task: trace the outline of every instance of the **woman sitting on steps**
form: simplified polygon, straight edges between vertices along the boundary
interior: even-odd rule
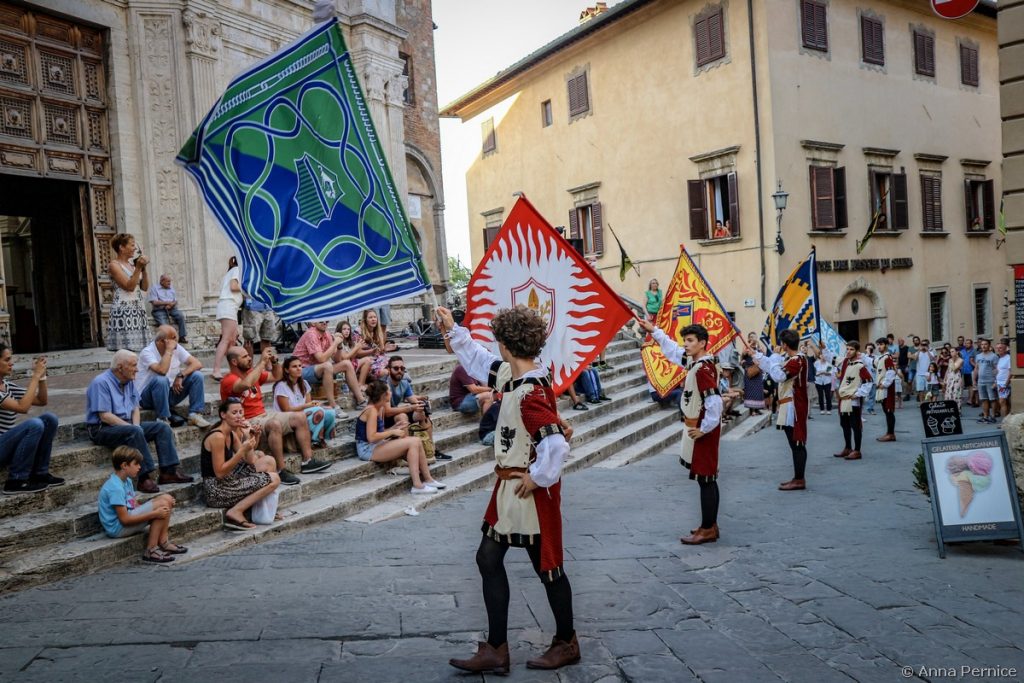
[[[256,450],[260,435],[260,427],[247,427],[240,398],[231,397],[219,403],[219,420],[207,433],[202,442],[200,457],[200,464],[206,502],[209,507],[226,508],[224,526],[225,530],[242,531],[255,527],[244,515],[253,505],[273,492],[281,484],[274,458]]]

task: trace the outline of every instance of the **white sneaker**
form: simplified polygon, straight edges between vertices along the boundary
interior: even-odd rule
[[[425,482],[425,485],[433,487],[437,489],[443,489],[447,488],[447,484],[439,480],[436,479],[430,482]]]
[[[438,492],[438,489],[433,486],[429,485],[425,485],[421,488],[411,487],[411,494],[433,494]]]
[[[347,419],[348,415],[346,411],[339,407],[335,407],[335,412],[336,418],[338,421]]]
[[[211,423],[198,413],[189,413],[187,420],[188,424],[195,426],[199,428],[205,428],[209,427]]]

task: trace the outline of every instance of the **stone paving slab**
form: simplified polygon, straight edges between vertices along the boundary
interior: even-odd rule
[[[522,551],[509,552],[511,681],[563,682],[662,681],[903,681],[902,668],[984,666],[1017,668],[1001,680],[1020,680],[1024,665],[1024,555],[1016,548],[986,544],[950,547],[946,560],[937,558],[929,502],[912,487],[911,466],[920,448],[915,404],[899,414],[898,443],[881,446],[872,441],[882,430],[882,416],[868,418],[863,461],[852,463],[831,458],[841,439],[837,421],[818,418],[811,423],[807,492],[782,493],[775,486],[790,475],[786,440],[772,428],[728,443],[722,453],[720,542],[684,548],[676,540],[698,520],[698,488],[678,465],[676,448],[616,469],[592,468],[571,476],[564,483],[566,569],[573,586],[583,663],[557,672],[528,671],[524,661],[545,647],[554,624],[543,591]],[[471,654],[486,624],[474,558],[487,491],[476,491],[425,510],[422,514],[369,525],[339,521],[277,540],[169,569],[130,565],[0,598],[0,681],[307,681],[485,681],[499,678],[460,675],[446,665],[449,657]]]

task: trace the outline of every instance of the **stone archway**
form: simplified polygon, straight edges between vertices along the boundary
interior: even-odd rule
[[[839,295],[832,316],[833,323],[845,339],[858,339],[863,344],[885,335],[888,331],[887,314],[884,302],[878,293],[862,275],[845,287]],[[851,333],[855,328],[856,334]]]
[[[425,154],[414,145],[406,142],[407,189],[410,203],[417,200],[421,201],[419,218],[410,216],[410,220],[422,239],[425,258],[436,267],[437,280],[434,284],[446,286],[449,278],[444,220],[444,206],[443,187],[439,178]]]

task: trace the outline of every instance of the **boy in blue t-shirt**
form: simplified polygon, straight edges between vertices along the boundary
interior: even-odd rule
[[[98,503],[98,515],[105,533],[112,538],[122,538],[142,533],[149,527],[148,541],[142,559],[147,562],[160,563],[173,562],[175,555],[187,552],[187,548],[169,542],[168,531],[172,510],[176,501],[170,494],[161,494],[141,505],[137,505],[136,494],[132,481],[139,473],[143,461],[141,453],[137,449],[127,446],[119,446],[113,451],[112,462],[115,471],[101,488]]]

